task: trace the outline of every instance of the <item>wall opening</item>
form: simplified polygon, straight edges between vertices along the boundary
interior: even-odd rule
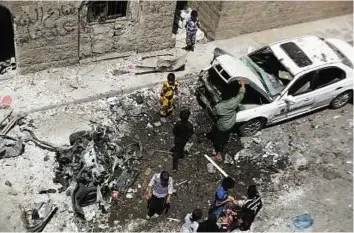
[[[1,30],[0,37],[0,75],[5,73],[9,71],[10,70],[16,69],[15,52],[14,34],[13,21],[13,17],[10,11],[6,8],[0,5],[0,26]]]
[[[127,9],[128,1],[93,1],[89,3],[88,8],[88,14],[87,16],[88,22],[97,22],[97,21],[101,22],[106,20],[113,19],[121,17],[125,17],[127,13]]]
[[[182,11],[187,9],[188,1],[177,1],[176,7],[175,14],[174,22],[172,32],[174,33],[172,34],[177,34],[179,27],[179,23],[181,20],[181,13]]]

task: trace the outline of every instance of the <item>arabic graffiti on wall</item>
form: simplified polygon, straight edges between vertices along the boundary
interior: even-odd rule
[[[22,14],[15,18],[15,22],[17,27],[18,32],[20,32],[19,43],[23,44],[34,40],[43,39],[41,38],[50,39],[54,39],[58,37],[65,36],[73,32],[75,29],[77,21],[75,17],[77,14],[77,8],[70,3],[69,4],[63,5],[56,7],[44,7],[42,6],[34,8],[31,13],[23,11]]]

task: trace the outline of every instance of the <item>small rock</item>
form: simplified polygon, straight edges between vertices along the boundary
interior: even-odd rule
[[[167,119],[166,118],[162,118],[159,120],[163,123],[166,123],[167,121]]]
[[[147,128],[153,128],[153,127],[149,122],[146,127]]]
[[[341,117],[338,115],[336,116],[334,116],[333,119],[336,119]]]
[[[46,155],[45,156],[43,160],[45,161],[48,161],[50,158],[48,154]]]
[[[152,172],[151,168],[148,167],[145,171],[145,173],[143,173],[147,176],[150,175],[151,171]]]
[[[66,191],[66,196],[71,196],[72,192],[72,191],[73,190],[69,189],[67,190]]]
[[[144,101],[142,96],[141,95],[137,95],[136,98],[137,105],[138,104],[140,104],[138,105],[143,104]]]
[[[261,139],[260,138],[252,138],[253,142],[257,143],[258,145],[261,141]]]
[[[161,122],[156,122],[155,121],[154,126],[157,127],[161,126]]]
[[[10,181],[6,180],[5,182],[5,186],[6,185],[10,187],[12,187],[12,183]]]
[[[139,183],[137,187],[138,187],[139,190],[141,187],[141,185]]]
[[[349,208],[352,208],[352,205],[348,205]]]
[[[126,198],[130,199],[134,197],[133,196],[131,193],[128,193],[126,196]]]
[[[354,162],[350,161],[345,162],[348,164],[352,164]]]
[[[10,189],[8,192],[8,194],[13,196],[17,196],[18,193],[13,189]]]

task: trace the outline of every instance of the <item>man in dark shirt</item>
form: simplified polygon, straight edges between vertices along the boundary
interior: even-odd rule
[[[214,214],[210,214],[208,217],[208,219],[200,223],[199,224],[197,231],[198,232],[220,232],[220,230],[217,224],[217,218]]]
[[[176,171],[178,170],[178,165],[179,159],[184,157],[184,149],[186,144],[194,133],[193,126],[189,121],[190,114],[191,114],[189,110],[185,109],[180,112],[180,118],[181,120],[176,123],[173,129],[173,130],[175,145],[173,149],[173,170]]]
[[[243,231],[245,231],[249,230],[256,216],[262,207],[263,204],[260,196],[255,185],[250,185],[248,188],[247,195],[247,199],[245,200],[237,200],[236,203],[242,208],[241,213],[239,216],[240,220],[239,221],[239,229]]]

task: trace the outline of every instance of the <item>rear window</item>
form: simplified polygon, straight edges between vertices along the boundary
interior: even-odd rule
[[[280,46],[289,57],[294,61],[296,65],[300,67],[304,67],[308,66],[312,64],[312,62],[307,56],[296,44],[292,42],[288,42],[288,43],[281,44]]]
[[[353,68],[353,65],[349,59],[342,53],[333,45],[330,43],[324,40],[327,45],[333,50],[342,61],[342,63],[352,68]]]

